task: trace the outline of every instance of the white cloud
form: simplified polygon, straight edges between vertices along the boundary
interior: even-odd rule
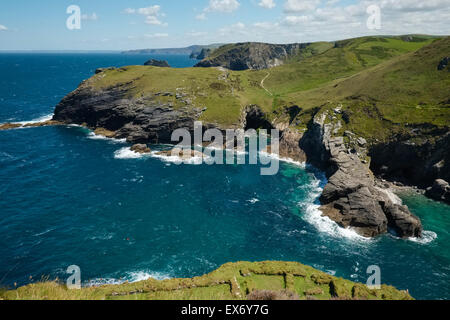
[[[253,24],[254,27],[259,29],[268,30],[275,28],[276,28],[280,25],[278,23],[266,22],[257,22]]]
[[[200,13],[202,14],[198,14],[196,17],[197,20],[206,20],[207,18],[206,19],[206,14],[204,13]]]
[[[96,13],[92,13],[91,15],[87,14],[85,14],[81,15],[81,19],[84,20],[94,21],[98,20],[98,17]]]
[[[165,38],[169,36],[169,34],[165,33],[156,33],[152,34],[146,34],[145,37],[150,38]]]
[[[128,14],[137,14],[142,15],[146,17],[145,22],[146,24],[162,26],[167,26],[168,24],[167,23],[163,23],[160,19],[160,17],[165,17],[166,15],[165,14],[161,12],[161,6],[157,5],[147,7],[135,9],[133,8],[126,8],[123,12],[123,13]]]
[[[284,10],[286,13],[301,12],[313,10],[318,7],[321,1],[319,0],[287,0],[284,6]]]
[[[239,22],[231,26],[234,28],[239,29],[245,29],[245,24],[241,22]]]
[[[303,15],[301,16],[286,16],[283,21],[286,24],[292,26],[297,25],[308,22],[311,18],[309,16]]]
[[[210,12],[217,12],[230,13],[236,10],[240,7],[240,3],[236,0],[209,0],[209,6],[203,11]]]
[[[2,25],[0,25],[0,31],[7,31],[8,29],[6,26]]]
[[[161,8],[159,5],[156,5],[148,7],[144,8],[141,8],[137,9],[137,13],[142,15],[149,16],[154,16],[158,15]]]
[[[146,16],[145,24],[146,22],[146,24],[155,25],[167,25],[165,24],[155,16]]]
[[[275,0],[261,0],[258,5],[262,7],[267,9],[271,9],[275,7],[276,5],[274,1]]]

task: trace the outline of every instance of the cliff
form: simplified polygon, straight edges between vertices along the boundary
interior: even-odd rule
[[[112,137],[125,138],[131,143],[169,143],[172,131],[178,128],[193,130],[193,121],[202,120],[206,128],[280,129],[282,138],[280,147],[281,155],[308,162],[322,169],[329,180],[321,198],[323,213],[344,227],[350,227],[362,235],[371,237],[391,231],[402,237],[417,237],[421,235],[422,227],[420,220],[399,203],[375,177],[430,188],[430,193],[442,200],[449,199],[436,188],[446,191],[449,177],[448,144],[450,116],[448,84],[450,80],[450,73],[437,67],[450,50],[450,38],[408,41],[393,37],[366,37],[344,41],[332,46],[322,43],[311,44],[304,48],[290,46],[292,50],[303,50],[300,59],[290,59],[284,64],[269,70],[234,71],[218,68],[196,68],[176,69],[136,66],[113,69],[103,69],[62,100],[55,109],[54,121],[84,125],[92,129],[102,128],[111,132]],[[256,58],[243,55],[250,67]],[[434,179],[443,179],[441,183],[435,184]],[[261,61],[268,61],[262,54]]]
[[[232,70],[236,70],[257,69],[255,70],[265,69],[280,65],[284,63],[286,59],[295,55],[299,55],[302,50],[307,48],[309,44],[298,44],[278,45],[262,43],[240,43],[236,44],[226,45],[217,49],[196,65],[196,67],[223,67]]]
[[[412,300],[411,296],[405,291],[401,291],[391,286],[384,285],[378,290],[370,289],[365,285],[338,278],[299,263],[270,261],[253,263],[247,262],[229,263],[206,275],[189,279],[172,279],[160,281],[152,279],[134,283],[126,283],[119,285],[110,285],[98,287],[83,288],[79,290],[69,290],[63,285],[53,282],[36,283],[13,290],[0,292],[0,299],[9,300],[100,300],[192,300],[200,299],[211,300],[323,300]]]

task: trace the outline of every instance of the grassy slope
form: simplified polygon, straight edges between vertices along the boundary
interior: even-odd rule
[[[10,291],[0,292],[0,299],[20,299],[95,300],[144,300],[148,299],[157,300],[193,300],[197,299],[216,300],[239,300],[246,299],[247,295],[254,290],[269,290],[278,292],[285,289],[297,293],[300,299],[312,299],[327,300],[332,298],[351,299],[410,300],[411,296],[406,291],[400,291],[391,286],[383,285],[380,290],[370,290],[364,285],[331,276],[307,266],[292,262],[279,262],[272,261],[256,263],[244,262],[226,264],[209,274],[191,279],[174,279],[159,281],[152,279],[145,281],[77,290],[68,290],[65,286],[52,282],[48,282],[33,284]]]
[[[430,43],[434,40],[423,37],[417,41],[407,42],[395,37],[366,37],[338,42],[336,45],[324,42],[313,43],[296,57],[292,57],[285,65],[268,70],[254,71],[231,71],[214,68],[197,68],[175,69],[137,66],[132,66],[116,70],[111,70],[93,77],[87,83],[98,89],[132,81],[130,96],[144,96],[158,92],[184,92],[196,108],[207,108],[201,120],[218,123],[223,126],[238,125],[241,107],[251,104],[257,104],[273,118],[272,112],[276,112],[286,106],[296,104],[305,109],[319,106],[324,103],[328,87],[370,68],[391,59],[416,50]],[[172,97],[160,97],[161,102],[172,102],[175,107],[184,107],[183,103]],[[335,97],[343,98],[354,94],[351,88]],[[233,44],[216,50],[214,55],[224,51]],[[266,92],[261,86],[261,82],[264,78],[264,86],[270,91]],[[398,82],[394,81],[390,83],[397,86]],[[426,83],[426,75],[422,81]],[[432,72],[436,69],[433,65]]]
[[[310,108],[327,104],[331,107],[335,107],[340,103],[350,116],[350,123],[344,123],[343,130],[349,129],[370,139],[388,139],[390,134],[405,132],[407,125],[431,124],[439,127],[448,126],[450,122],[450,74],[448,70],[438,71],[437,67],[440,60],[450,52],[450,37],[436,41],[418,50],[394,58],[349,77],[330,82],[323,86],[310,90],[300,91],[290,94],[288,99],[298,102],[305,108]]]

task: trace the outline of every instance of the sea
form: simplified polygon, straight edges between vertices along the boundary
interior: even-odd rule
[[[422,239],[400,239],[390,234],[371,239],[364,238],[349,230],[341,228],[320,213],[318,199],[326,180],[321,172],[312,167],[284,159],[276,176],[261,176],[259,165],[213,165],[175,164],[173,159],[151,155],[141,156],[131,152],[125,141],[102,138],[79,126],[56,126],[0,131],[0,287],[11,288],[43,280],[68,279],[67,268],[72,265],[80,266],[83,286],[139,281],[150,278],[160,279],[199,276],[212,271],[227,262],[276,260],[297,261],[336,276],[365,283],[370,275],[367,271],[373,264],[380,268],[382,282],[410,292],[416,299],[450,299],[450,206],[430,200],[421,195],[411,192],[400,195],[401,199],[423,222],[425,233]],[[101,67],[139,65],[151,58],[167,60],[174,68],[192,67],[196,61],[184,56],[127,55],[116,53],[0,53],[0,123],[11,122],[29,123],[51,118],[55,106],[60,100]],[[154,151],[165,146],[151,146]]]

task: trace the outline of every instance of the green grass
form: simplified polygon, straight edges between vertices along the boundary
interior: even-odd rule
[[[297,294],[302,299],[313,297],[320,300],[327,300],[332,298],[349,299],[409,300],[413,298],[405,291],[400,291],[391,286],[382,285],[381,290],[370,290],[364,285],[332,276],[308,266],[293,262],[285,262],[269,261],[255,263],[247,262],[229,263],[206,275],[189,279],[172,279],[160,281],[152,279],[135,283],[86,288],[79,290],[69,290],[63,285],[53,282],[44,282],[32,284],[11,291],[0,291],[0,299],[11,300],[194,300],[198,299],[207,300],[245,300],[248,294],[256,290],[268,290],[278,292],[286,289]]]
[[[304,129],[317,110],[335,107],[341,104],[352,116],[344,128],[374,139],[386,139],[399,130],[404,130],[406,125],[427,123],[437,126],[447,126],[450,121],[449,101],[450,72],[436,70],[439,61],[450,52],[450,37],[439,38],[415,35],[405,42],[403,37],[365,37],[340,41],[335,43],[321,42],[311,44],[281,66],[266,70],[229,71],[216,68],[191,68],[179,69],[133,66],[107,71],[91,78],[83,85],[98,90],[120,85],[128,88],[127,95],[136,98],[145,98],[159,92],[171,92],[172,96],[158,96],[158,100],[175,108],[206,108],[200,119],[225,128],[239,126],[242,108],[249,105],[258,105],[266,114],[268,119],[277,122],[290,122],[286,112],[290,106],[298,105],[303,110],[290,125]],[[237,46],[232,44],[217,48],[211,57],[215,57]],[[174,96],[182,92],[190,102],[189,106]],[[268,92],[261,87],[262,79]],[[387,130],[379,131],[380,125]],[[238,44],[245,47],[250,44]]]

